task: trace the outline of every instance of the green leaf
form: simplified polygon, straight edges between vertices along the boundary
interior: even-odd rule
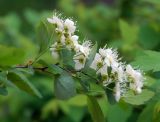
[[[41,21],[38,26],[37,29],[37,34],[36,38],[38,43],[40,47],[39,52],[40,53],[44,52],[49,46],[52,34],[50,31],[50,30],[47,25],[48,24],[43,21]]]
[[[69,68],[74,68],[75,63],[74,63],[73,59],[74,53],[73,51],[70,51],[66,49],[62,49],[60,53],[62,61],[63,61],[63,65],[68,67]]]
[[[8,80],[9,80],[14,84],[21,90],[26,92],[32,95],[35,95],[41,98],[42,97],[40,93],[28,80],[22,73],[18,72],[14,72],[10,71],[12,72],[8,72],[7,76]]]
[[[53,99],[51,100],[44,105],[42,109],[42,116],[43,118],[47,118],[48,116],[51,112],[55,115],[57,115],[59,107],[58,109],[59,106],[58,103],[56,99]]]
[[[152,114],[154,111],[154,105],[155,104],[151,103],[147,105],[142,111],[139,116],[137,120],[137,122],[153,122],[153,114]],[[150,114],[149,115],[149,113],[150,113]],[[158,122],[158,121],[157,120],[157,122]]]
[[[87,105],[87,99],[86,95],[76,95],[76,96],[68,100],[67,103],[73,106],[77,106],[82,107]]]
[[[146,2],[156,5],[160,5],[160,1],[158,0],[141,0],[142,2]]]
[[[25,57],[24,50],[23,50],[20,48],[10,47],[2,45],[0,45],[0,52],[4,52],[0,54],[0,65],[3,66],[8,66],[22,63],[23,62],[24,62]]]
[[[115,96],[114,95],[112,90],[111,92],[111,90],[106,88],[105,91],[106,95],[108,99],[108,102],[112,105],[117,103],[116,99],[115,101]],[[112,83],[107,86],[112,89],[116,86]]]
[[[84,109],[82,108],[84,107],[72,106],[68,104],[66,104],[66,101],[58,101],[59,105],[59,106],[61,110],[65,115],[71,119],[69,122],[71,121],[76,122],[81,122],[82,119],[85,113]]]
[[[101,109],[97,101],[94,97],[90,96],[89,95],[87,100],[88,104],[88,108],[90,113],[93,120],[93,122],[105,122],[105,119]]]
[[[141,26],[139,36],[139,41],[142,46],[146,49],[153,49],[157,47],[158,44],[159,46],[160,42],[160,38],[159,31],[151,25],[145,24]]]
[[[59,99],[66,100],[64,99],[68,99],[76,95],[76,92],[75,83],[72,77],[68,73],[64,71],[58,78],[57,77],[54,83],[55,96]]]
[[[131,44],[136,41],[137,41],[137,37],[138,29],[136,26],[130,26],[126,21],[122,20],[120,20],[119,23],[119,25],[121,33],[123,39],[127,44]]]
[[[142,92],[142,93],[136,95],[132,92],[134,91],[128,91],[130,92],[126,93],[125,97],[122,98],[124,101],[130,104],[136,105],[140,105],[143,104],[154,96],[154,92],[150,91],[146,89],[145,88]]]
[[[97,52],[97,45],[98,47],[97,42],[92,48],[89,55],[89,59],[87,61],[85,65],[84,71],[89,70],[89,68]]]
[[[158,121],[159,122],[160,120],[160,101],[159,101],[155,104],[154,108],[153,117],[153,122],[157,122]]]
[[[7,72],[1,72],[0,75],[0,81],[3,82],[6,86],[10,86],[17,89],[16,85],[12,83],[12,82],[7,79]]]
[[[77,82],[78,80],[83,89],[83,91],[87,92],[90,88],[90,83],[91,79],[87,76],[81,73],[77,73],[76,75],[80,78],[77,78]]]
[[[8,92],[6,88],[7,87],[0,87],[0,95],[6,96],[7,94],[8,96]]]
[[[134,62],[132,62],[132,65],[137,66],[141,67],[139,68],[145,71],[148,71],[153,70],[154,72],[159,71],[160,71],[160,62],[159,64],[160,60],[160,52],[153,51],[147,50],[149,51],[144,51],[144,54],[140,55],[136,57]]]
[[[132,114],[132,107],[129,105],[125,103],[117,103],[117,104],[112,105],[110,104],[106,107],[108,107],[107,116],[108,122],[130,122],[132,121],[128,120]],[[121,105],[123,104],[123,106]],[[134,122],[133,120],[132,122]]]

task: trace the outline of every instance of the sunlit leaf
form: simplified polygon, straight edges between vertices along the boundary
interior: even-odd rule
[[[68,100],[67,103],[71,104],[70,105],[78,106],[82,107],[80,106],[86,106],[87,104],[87,99],[86,95],[78,95]]]

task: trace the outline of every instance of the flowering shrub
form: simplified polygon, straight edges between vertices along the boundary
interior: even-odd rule
[[[111,48],[107,48],[106,45],[104,48],[100,48],[98,52],[99,53],[96,53],[94,58],[92,62],[89,67],[90,68],[96,71],[96,75],[99,76],[99,82],[103,84],[103,86],[107,88],[110,84],[114,84],[113,92],[115,97],[116,101],[119,101],[121,97],[125,96],[125,94],[128,90],[132,90],[136,93],[141,93],[142,91],[143,84],[144,80],[144,78],[140,70],[137,70],[133,69],[131,65],[127,65],[119,59],[117,50]],[[52,18],[48,18],[47,21],[55,26],[55,31],[58,36],[58,38],[51,47],[50,49],[54,58],[64,58],[60,56],[60,54],[62,49],[65,48],[70,51],[74,52],[73,61],[74,59],[75,70],[77,71],[81,71],[85,68],[87,60],[89,60],[91,51],[92,45],[91,41],[85,41],[81,44],[80,44],[78,39],[79,39],[78,35],[75,35],[76,27],[74,21],[70,19],[66,19],[64,20],[55,14]]]
[[[37,38],[40,48],[38,54],[33,61],[29,61],[25,64],[19,64],[19,55],[17,55],[16,60],[17,58],[16,65],[11,62],[4,62],[0,65],[3,65],[0,70],[0,81],[2,81],[1,86],[1,94],[6,95],[6,87],[11,86],[17,89],[19,89],[33,95],[37,95],[38,97],[42,97],[41,93],[37,90],[27,78],[26,73],[32,75],[36,72],[40,72],[50,76],[54,79],[54,93],[57,98],[62,100],[66,100],[78,94],[83,94],[87,96],[87,104],[92,117],[95,122],[105,122],[104,117],[96,97],[105,95],[108,97],[108,101],[113,102],[124,102],[135,105],[139,105],[144,103],[153,97],[154,93],[151,91],[145,88],[145,78],[142,71],[136,68],[134,68],[129,64],[124,63],[119,56],[118,51],[115,49],[106,46],[97,49],[97,44],[93,44],[90,40],[80,41],[79,36],[75,34],[77,29],[75,22],[71,19],[65,19],[61,17],[61,15],[54,14],[52,18],[48,18],[47,20],[40,23],[37,30]],[[46,62],[46,59],[41,59],[42,55],[46,53],[50,49],[53,59],[53,64]],[[12,55],[11,52],[15,52],[12,54],[19,54],[23,50],[17,50],[13,48],[9,49],[7,50],[12,50],[8,54]],[[137,64],[143,66],[142,60],[141,58]],[[2,46],[1,49],[4,50],[8,47]],[[157,56],[152,56],[149,60],[156,57]],[[147,54],[154,53],[152,52],[147,52]],[[93,86],[98,87],[94,90]],[[148,59],[145,56],[144,59]],[[157,67],[154,67],[156,71]],[[150,70],[151,68],[146,67]]]

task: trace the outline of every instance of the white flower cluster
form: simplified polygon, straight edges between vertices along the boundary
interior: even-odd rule
[[[104,86],[107,86],[111,83],[115,83],[115,89],[114,87],[115,93],[115,98],[118,102],[123,95],[124,95],[127,90],[131,89],[137,93],[141,93],[142,90],[141,90],[143,86],[143,82],[144,78],[140,70],[134,70],[131,65],[126,65],[125,67],[125,64],[121,62],[119,58],[118,59],[118,55],[117,51],[110,48],[105,48],[101,49],[100,47],[99,52],[100,53],[96,53],[95,57],[90,67],[91,68],[97,71],[96,72],[96,73],[101,75]]]
[[[89,67],[95,70],[97,75],[100,75],[104,86],[107,87],[109,84],[114,83],[115,85],[114,89],[115,97],[116,101],[119,101],[122,96],[124,96],[125,92],[130,89],[136,92],[137,93],[141,93],[143,85],[144,78],[140,70],[134,70],[131,65],[126,65],[119,60],[117,51],[111,48],[109,48],[103,47],[105,48],[100,48],[98,53],[96,53],[96,54],[93,61]],[[59,36],[59,39],[52,45],[50,49],[54,57],[57,58],[59,57],[59,50],[63,47],[68,48],[66,49],[75,51],[75,56],[74,54],[73,59],[75,63],[75,68],[76,70],[80,70],[85,67],[85,64],[90,52],[91,48],[91,42],[86,40],[83,44],[79,44],[78,40],[79,38],[78,36],[74,34],[76,30],[76,26],[74,22],[70,19],[66,19],[64,20],[59,17],[55,15],[51,18],[47,18],[48,22],[54,24],[56,28],[55,30]]]
[[[75,55],[74,55],[73,59],[75,63],[75,69],[78,70],[82,70],[80,69],[84,68],[86,60],[88,57],[89,53],[91,49],[91,43],[90,41],[86,41],[82,44],[79,44],[78,40],[79,38],[78,36],[74,34],[76,30],[76,27],[74,22],[70,19],[66,19],[64,20],[60,18],[60,17],[55,14],[52,18],[47,18],[48,22],[54,24],[56,28],[56,30],[55,30],[59,36],[59,39],[52,45],[50,49],[54,58],[58,58],[59,56],[59,51],[62,47],[66,47],[69,50],[73,50],[75,51]]]

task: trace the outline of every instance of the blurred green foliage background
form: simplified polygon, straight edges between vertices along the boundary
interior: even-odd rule
[[[133,62],[133,65],[138,66],[147,72],[147,79],[145,83],[148,88],[153,89],[156,93],[153,99],[140,106],[133,106],[128,104],[120,103],[112,105],[106,101],[107,97],[99,98],[99,102],[107,121],[112,122],[160,122],[160,71],[158,67],[160,67],[160,56],[155,55],[154,57],[145,57],[140,60],[139,56],[145,54],[145,50],[160,51],[160,0],[33,0],[0,0],[0,65],[2,66],[6,64],[10,65],[27,63],[29,60],[33,60],[37,52],[38,48],[35,38],[35,31],[37,26],[40,21],[52,16],[52,14],[55,9],[65,17],[71,17],[77,22],[78,32],[77,32],[80,36],[80,40],[89,39],[94,42],[98,42],[98,46],[103,47],[106,43],[107,46],[117,48],[123,58],[121,59],[129,62]],[[36,73],[34,76],[28,75],[30,80],[41,93],[43,97],[41,99],[27,94],[27,93],[18,91],[8,87],[9,92],[7,96],[0,96],[0,122],[79,122],[92,122],[91,118],[87,109],[86,98],[84,95],[79,95],[67,101],[62,101],[55,99],[53,91],[53,79],[40,73]],[[49,52],[42,57],[42,58],[50,63],[54,62]],[[150,63],[154,67],[153,71],[149,71],[150,67],[144,66],[142,61]],[[154,58],[154,61],[150,60]]]

